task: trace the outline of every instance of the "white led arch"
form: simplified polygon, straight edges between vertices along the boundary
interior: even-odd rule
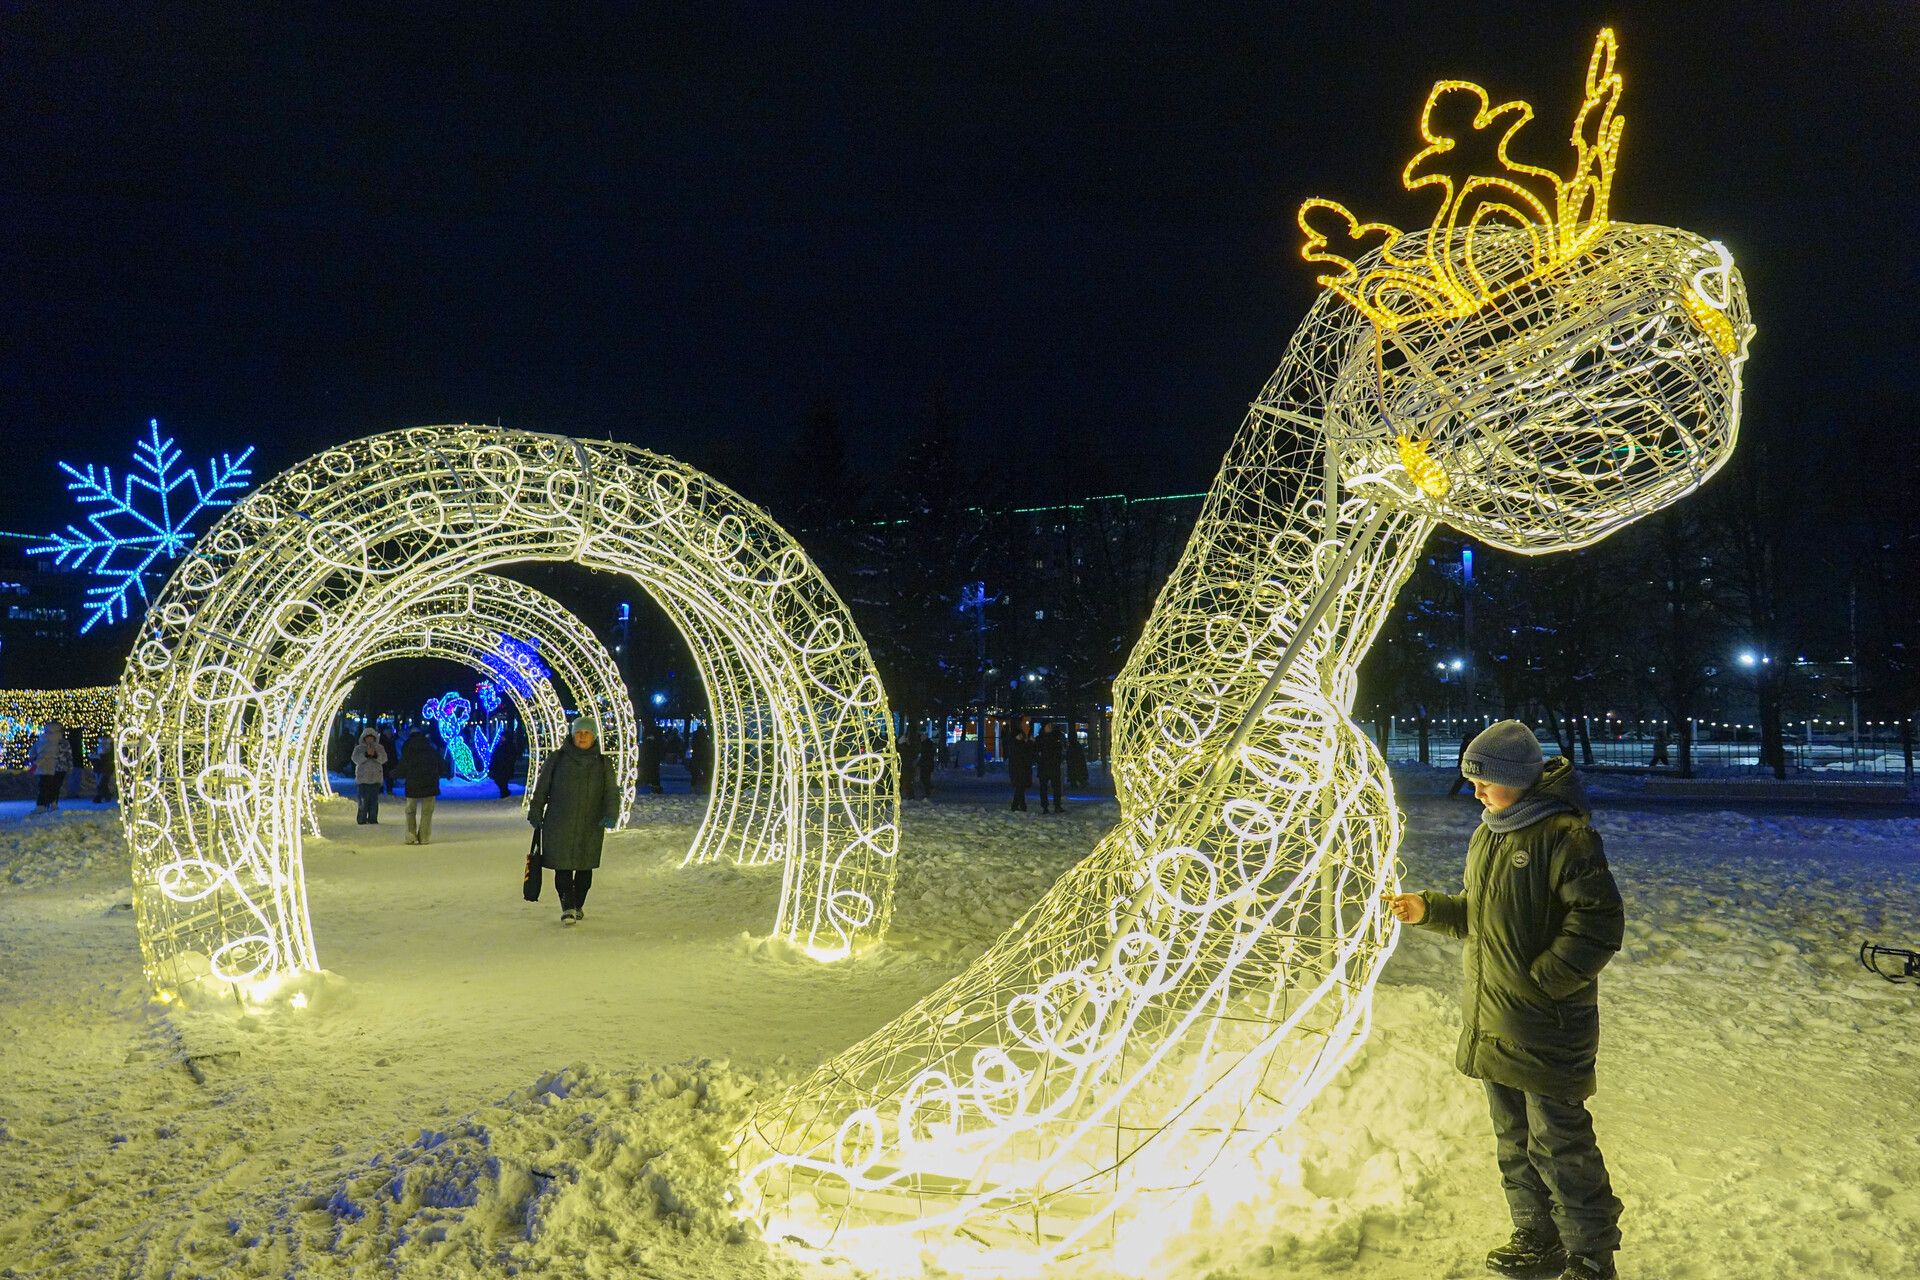
[[[396,617],[378,620],[367,633],[376,637],[371,645],[347,654],[334,676],[334,687],[315,704],[329,713],[337,711],[354,676],[377,662],[402,657],[437,657],[460,662],[485,675],[510,662],[499,647],[502,637],[538,640],[541,659],[563,683],[575,709],[594,715],[600,723],[602,748],[612,757],[622,798],[619,826],[629,821],[637,785],[639,732],[631,698],[614,659],[590,627],[557,601],[520,581],[479,572],[412,602]],[[521,695],[514,680],[497,679],[498,688],[513,702],[527,730],[529,788],[545,753],[561,744],[568,734],[567,705],[551,676],[517,669],[513,674],[530,689],[531,698]],[[323,757],[331,714],[308,723],[315,757]],[[318,783],[327,793],[323,768]]]
[[[1399,934],[1380,897],[1395,885],[1400,823],[1385,762],[1351,716],[1358,667],[1437,522],[1522,553],[1582,547],[1686,495],[1723,464],[1735,443],[1749,323],[1741,281],[1724,249],[1681,230],[1608,222],[1605,191],[1619,137],[1610,34],[1602,36],[1576,125],[1577,177],[1537,197],[1555,224],[1536,228],[1508,208],[1537,198],[1521,181],[1466,180],[1444,190],[1469,206],[1416,235],[1355,224],[1373,242],[1331,277],[1233,442],[1191,537],[1115,690],[1121,823],[966,971],[760,1109],[741,1136],[739,1156],[747,1208],[778,1233],[857,1252],[867,1242],[946,1247],[941,1261],[1009,1274],[1065,1250],[1112,1242],[1287,1126],[1365,1039],[1375,981]],[[1423,162],[1447,149],[1436,144],[1406,169],[1409,185],[1429,183]],[[1309,231],[1308,257],[1329,261],[1328,240]],[[1478,89],[1447,81],[1434,96]]]
[[[759,731],[751,750],[768,762],[719,826],[710,811],[702,845],[743,861],[781,860],[785,876],[774,932],[818,959],[841,957],[882,935],[889,920],[898,836],[898,797],[886,700],[864,643],[841,602],[795,541],[758,507],[694,469],[632,446],[470,426],[397,430],[330,449],[278,475],[234,507],[183,559],[146,616],[121,683],[118,735],[137,920],[149,979],[166,989],[202,977],[253,983],[320,967],[306,912],[300,815],[308,755],[297,726],[334,682],[336,665],[371,625],[464,578],[516,561],[567,561],[631,577],[682,626],[716,709],[716,778],[743,754],[724,737],[741,725]]]
[[[335,796],[326,761],[331,726],[344,708],[352,677],[363,667],[391,659],[434,658],[474,665],[471,646],[448,632],[430,632],[411,638],[393,637],[373,647],[364,665],[315,701],[314,707],[327,710],[314,721],[318,730],[307,730],[310,787],[304,789],[303,823],[309,836],[320,836],[318,802]],[[526,732],[528,756],[526,790],[531,790],[542,754],[564,738],[567,721],[562,699],[550,683],[532,687],[526,695],[511,686],[502,686],[502,698],[511,704]]]

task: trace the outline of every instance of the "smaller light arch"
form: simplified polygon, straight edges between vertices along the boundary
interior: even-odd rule
[[[600,720],[602,747],[613,760],[622,797],[619,826],[630,823],[638,776],[639,731],[630,694],[613,658],[591,628],[552,597],[516,580],[489,573],[476,573],[422,595],[370,620],[368,630],[380,637],[339,673],[334,688],[314,701],[314,708],[329,713],[308,723],[316,738],[311,751],[324,750],[324,728],[338,709],[351,678],[380,660],[412,656],[443,657],[489,673],[514,665],[514,658],[503,650],[502,639],[537,640],[541,660],[552,672],[512,671],[500,683],[515,702],[528,731],[528,781],[529,787],[546,752],[560,746],[566,735],[566,706],[552,677],[557,676],[571,695],[574,707]]]

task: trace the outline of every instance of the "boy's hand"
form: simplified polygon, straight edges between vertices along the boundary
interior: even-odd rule
[[[1423,921],[1427,913],[1426,903],[1422,897],[1416,894],[1383,894],[1382,898],[1387,904],[1393,915],[1403,923],[1417,925]]]

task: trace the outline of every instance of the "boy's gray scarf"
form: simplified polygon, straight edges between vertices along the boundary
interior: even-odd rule
[[[1510,807],[1498,812],[1483,811],[1481,819],[1483,824],[1496,833],[1507,833],[1519,830],[1549,816],[1563,812],[1581,812],[1577,806],[1559,795],[1534,793],[1525,796]]]

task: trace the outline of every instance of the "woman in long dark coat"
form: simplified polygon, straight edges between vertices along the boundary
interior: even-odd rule
[[[527,811],[529,821],[541,834],[542,865],[554,871],[555,887],[560,898],[562,924],[571,925],[584,918],[583,904],[592,883],[593,872],[600,864],[604,832],[614,827],[621,807],[619,789],[611,760],[599,749],[596,720],[584,715],[573,722],[571,739],[544,760]]]

